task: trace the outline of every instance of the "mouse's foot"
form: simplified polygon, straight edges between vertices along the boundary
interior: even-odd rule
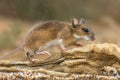
[[[34,63],[39,62],[39,59],[32,59],[31,62]]]
[[[61,52],[66,52],[67,50],[65,47],[60,49],[63,51]]]
[[[36,51],[35,54],[40,55],[46,55],[51,56],[51,54],[47,51]]]
[[[74,43],[77,45],[75,46],[81,46],[82,48],[83,44],[79,42]]]
[[[31,58],[35,55],[31,55],[28,51],[26,54],[27,54],[27,57],[30,62],[35,63],[36,60],[35,60]]]

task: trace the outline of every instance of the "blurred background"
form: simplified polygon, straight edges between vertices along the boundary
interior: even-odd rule
[[[0,55],[2,55],[6,52],[11,50],[21,45],[30,28],[34,26],[36,24],[43,21],[54,20],[66,21],[70,22],[71,18],[75,17],[79,19],[81,18],[81,17],[85,19],[88,26],[95,32],[97,39],[98,42],[103,43],[107,42],[109,43],[113,43],[119,46],[120,44],[120,36],[119,38],[120,30],[120,0],[11,0],[0,0],[0,52],[1,50]]]

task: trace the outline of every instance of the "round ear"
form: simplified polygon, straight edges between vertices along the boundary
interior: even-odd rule
[[[81,18],[79,22],[79,24],[85,24],[85,22],[83,18]]]
[[[76,28],[76,24],[77,26],[79,24],[77,19],[75,18],[72,19],[72,24],[73,28]]]

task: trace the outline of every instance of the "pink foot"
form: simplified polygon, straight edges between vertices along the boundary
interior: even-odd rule
[[[51,56],[51,54],[47,51],[41,51],[43,52],[39,51],[41,52],[37,51],[36,50],[36,54],[41,55],[46,55]]]
[[[62,52],[66,52],[68,50],[65,48],[61,48]]]
[[[83,46],[83,44],[79,42],[74,43],[78,46]]]
[[[39,62],[39,59],[32,59],[31,62],[34,63]]]

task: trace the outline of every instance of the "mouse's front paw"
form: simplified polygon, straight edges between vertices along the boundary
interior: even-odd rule
[[[67,50],[67,48],[61,48],[62,52],[66,52]]]
[[[83,46],[83,44],[79,42],[74,43],[77,45],[75,46]]]

